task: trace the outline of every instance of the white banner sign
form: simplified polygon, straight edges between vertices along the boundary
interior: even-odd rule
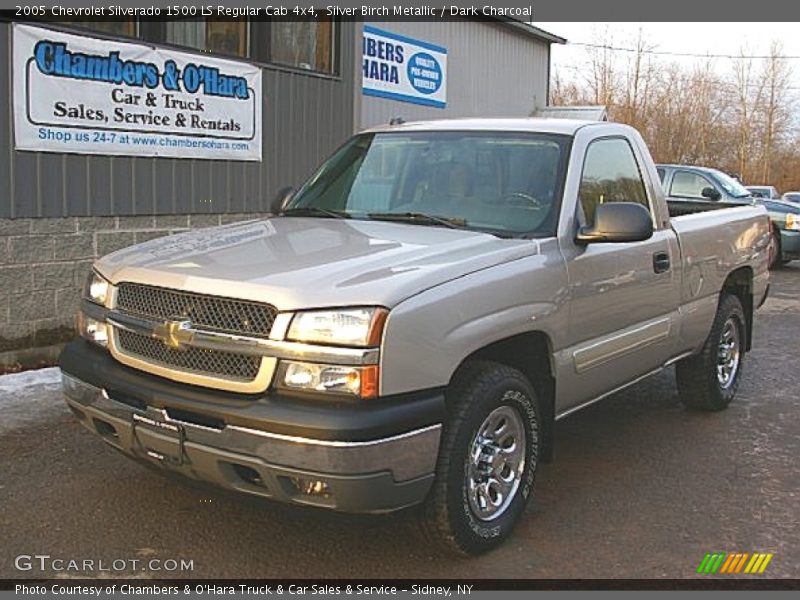
[[[128,43],[67,34],[37,27],[15,24],[13,32],[13,83],[16,149],[23,150],[70,153],[261,161],[262,155],[261,117],[262,99],[261,69],[250,64]]]
[[[363,29],[362,56],[362,91],[364,95],[391,99],[441,108],[446,108],[447,49],[439,46],[365,25]]]

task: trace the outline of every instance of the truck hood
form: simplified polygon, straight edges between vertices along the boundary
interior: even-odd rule
[[[97,270],[113,283],[128,281],[209,294],[268,302],[283,310],[329,306],[378,305],[390,307],[424,290],[472,272],[540,252],[537,240],[503,239],[484,233],[435,227],[375,221],[297,217],[278,217],[192,231],[143,243],[107,255],[96,263]]]

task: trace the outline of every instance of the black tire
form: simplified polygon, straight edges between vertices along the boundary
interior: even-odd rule
[[[523,512],[534,486],[541,436],[540,410],[536,393],[529,380],[518,370],[489,361],[474,361],[466,364],[455,378],[447,392],[449,415],[443,429],[434,484],[422,510],[423,530],[429,540],[444,550],[461,555],[478,555],[495,547],[508,537]],[[520,445],[516,460],[518,477],[513,477],[517,487],[503,497],[511,499],[496,509],[496,515],[487,521],[478,516],[471,502],[480,502],[476,487],[469,490],[475,468],[471,452],[481,446],[478,437],[490,416],[495,419],[509,415],[507,426],[518,432],[524,431],[524,448]],[[507,467],[482,462],[483,468],[498,469],[497,482]],[[507,432],[498,435],[496,449],[503,444],[503,439],[512,435]],[[483,496],[495,502],[503,496]],[[485,483],[485,493],[490,493],[490,483]]]
[[[717,411],[725,409],[734,398],[740,382],[744,364],[746,334],[745,317],[741,303],[736,296],[726,294],[721,297],[711,330],[702,350],[699,354],[688,357],[678,362],[676,366],[677,383],[680,401],[689,409],[707,411]],[[718,371],[722,341],[729,322],[736,328],[738,358],[731,378],[726,382]]]

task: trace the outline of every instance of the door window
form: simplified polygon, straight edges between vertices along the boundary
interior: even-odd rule
[[[598,140],[592,143],[587,150],[579,192],[579,205],[583,212],[583,224],[593,224],[596,205],[609,202],[632,202],[641,204],[651,211],[643,180],[631,146],[624,138],[609,138]]]

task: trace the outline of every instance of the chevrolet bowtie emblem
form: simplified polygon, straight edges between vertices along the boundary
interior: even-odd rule
[[[192,324],[190,320],[186,319],[184,320],[171,320],[155,326],[153,330],[153,337],[160,339],[167,346],[171,348],[178,349],[190,343],[193,337],[193,332],[191,329]]]

